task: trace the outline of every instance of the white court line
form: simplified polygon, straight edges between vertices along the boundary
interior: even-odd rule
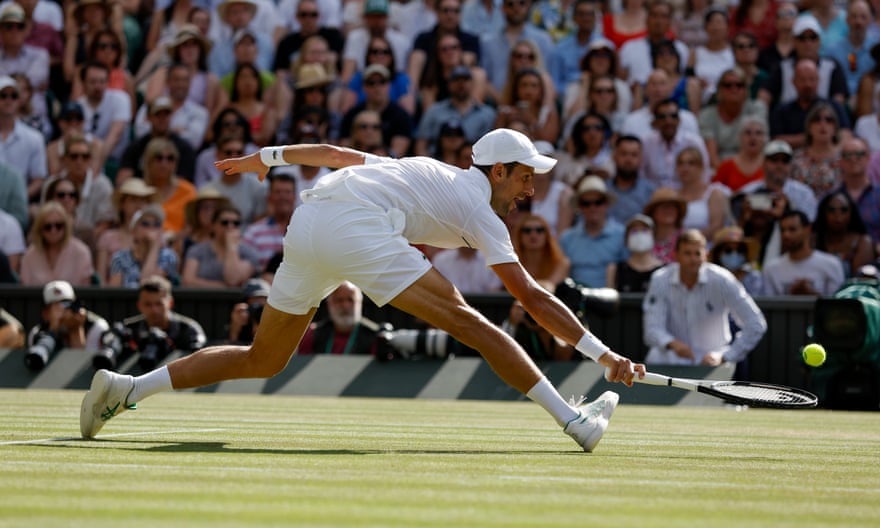
[[[100,435],[95,439],[103,439],[144,435],[148,436],[153,435],[175,434],[182,433],[193,433],[218,432],[226,430],[222,428],[212,428],[210,429],[190,429],[159,431],[137,432]],[[10,441],[0,441],[0,446],[9,445],[18,445],[37,444],[64,441],[70,441],[85,440],[81,437],[62,437],[60,438],[50,438],[30,440]]]

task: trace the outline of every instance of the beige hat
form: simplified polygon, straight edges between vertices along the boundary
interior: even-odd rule
[[[614,203],[616,196],[612,193],[609,192],[605,182],[601,177],[594,175],[587,175],[581,180],[577,186],[576,193],[578,197],[588,192],[597,192],[605,196],[609,203]]]
[[[22,7],[18,4],[14,2],[9,2],[0,9],[0,23],[24,23],[26,19],[25,13]]]
[[[195,227],[197,222],[197,213],[200,203],[207,200],[216,200],[220,202],[220,206],[226,206],[231,205],[231,201],[216,189],[207,185],[200,190],[195,198],[186,204],[185,209],[185,223],[191,227]]]
[[[742,245],[745,249],[747,262],[752,263],[757,262],[760,249],[758,242],[753,238],[745,236],[743,229],[737,226],[730,226],[721,229],[714,234],[713,241],[713,245],[710,256],[710,261],[717,262],[720,257],[719,253],[724,246],[730,244]]]
[[[113,203],[115,208],[119,209],[122,196],[127,195],[149,198],[153,198],[153,202],[158,199],[157,188],[147,185],[141,178],[133,177],[126,180],[113,194]]]
[[[176,34],[174,40],[167,44],[166,48],[169,54],[172,54],[174,49],[191,40],[195,40],[202,46],[204,55],[210,51],[212,44],[201,32],[194,24],[182,24]]]
[[[296,77],[295,89],[302,89],[317,86],[321,86],[329,84],[334,81],[334,76],[327,73],[322,64],[302,64],[299,68]]]
[[[653,213],[657,206],[666,203],[672,203],[678,208],[680,221],[685,217],[687,210],[687,202],[681,197],[677,191],[671,188],[658,188],[653,193],[649,201],[644,207],[643,212],[647,216],[652,217]]]
[[[216,8],[217,12],[221,19],[225,19],[226,10],[229,5],[237,3],[241,4],[245,4],[249,6],[255,14],[258,7],[254,0],[223,0]]]

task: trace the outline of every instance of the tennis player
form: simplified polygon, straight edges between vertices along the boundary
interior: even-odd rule
[[[193,388],[237,378],[271,378],[286,367],[322,300],[345,279],[357,285],[380,307],[388,303],[450,333],[464,344],[480,352],[500,378],[542,406],[585,451],[591,452],[601,439],[619,397],[610,390],[591,403],[567,403],[515,341],[465,302],[462,296],[411,243],[447,248],[467,246],[479,249],[510,292],[539,324],[606,368],[608,380],[632,385],[633,376],[645,368],[615,353],[584,328],[568,308],[535,282],[519,263],[502,218],[516,207],[516,202],[533,194],[533,174],[550,171],[557,161],[539,154],[526,135],[507,129],[497,129],[485,135],[473,145],[473,166],[466,171],[423,156],[396,160],[329,145],[298,145],[264,148],[256,154],[216,162],[216,166],[227,173],[254,172],[264,178],[271,166],[298,164],[340,169],[324,178],[312,189],[303,192],[284,239],[284,258],[276,275],[252,346],[211,346],[136,378],[103,370],[97,372],[81,406],[81,436],[93,438],[107,421],[150,395],[166,391]]]

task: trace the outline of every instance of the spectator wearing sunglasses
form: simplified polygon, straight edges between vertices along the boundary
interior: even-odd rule
[[[48,53],[45,49],[25,43],[30,32],[30,28],[23,8],[15,2],[8,2],[0,8],[0,53],[0,75],[11,75],[15,73],[24,73],[34,90],[43,95],[48,87],[50,58]]]
[[[209,288],[240,288],[259,271],[259,256],[257,251],[242,241],[242,215],[235,206],[220,206],[215,212],[212,221],[212,231],[210,240],[192,246],[187,253],[183,268],[182,279],[182,286]]]
[[[700,136],[683,129],[680,125],[680,113],[678,103],[672,99],[668,99],[659,103],[652,108],[654,117],[653,129],[643,140],[643,164],[642,169],[644,176],[658,187],[668,187],[677,189],[681,186],[675,175],[675,160],[678,154],[686,147],[694,147],[698,149],[703,159],[708,161],[709,157],[704,141]]]
[[[18,117],[19,95],[18,83],[11,77],[4,75],[0,75],[0,136],[5,138],[0,144],[0,160],[9,165],[19,174],[27,188],[28,197],[30,201],[35,201],[39,198],[41,189],[47,174],[46,152],[44,138],[40,132],[20,121]]]
[[[262,217],[266,212],[266,196],[268,187],[265,181],[260,181],[255,173],[249,173],[227,174],[214,168],[220,175],[208,184],[202,186],[199,190],[213,189],[230,200],[237,209],[243,223],[247,225]],[[219,137],[217,142],[216,159],[220,160],[240,157],[246,154],[244,141],[240,138],[233,135]]]
[[[880,41],[872,15],[872,9],[866,0],[854,0],[849,3],[845,18],[848,31],[842,36],[829,41],[825,49],[827,56],[834,59],[843,69],[850,97],[849,106],[855,109],[860,81],[865,75],[874,70],[875,64],[871,51],[874,45]],[[870,31],[873,25],[874,31]]]
[[[103,167],[99,164],[100,154],[103,150],[103,142],[94,135],[85,130],[84,121],[84,112],[82,106],[76,102],[69,102],[62,105],[57,121],[57,126],[60,136],[46,145],[48,174],[58,174],[62,169],[62,160],[65,150],[65,144],[68,138],[74,136],[82,136],[86,138],[91,146],[92,161],[90,165],[94,171],[102,171]]]
[[[30,235],[31,242],[22,258],[20,280],[23,285],[41,286],[53,280],[65,280],[74,285],[90,285],[94,270],[91,252],[87,245],[73,236],[73,222],[71,217],[59,202],[49,201],[40,207],[35,216]]]
[[[383,37],[388,43],[394,58],[394,63],[398,71],[403,71],[412,46],[412,39],[408,38],[401,32],[389,26],[389,0],[366,0],[363,4],[363,26],[352,30],[347,34],[343,56],[343,63],[341,73],[341,81],[346,84],[352,79],[357,71],[364,71],[368,65],[366,61],[365,50],[369,51],[372,38],[376,36]],[[418,21],[410,21],[415,25]]]
[[[320,36],[325,40],[337,63],[336,71],[339,70],[338,58],[342,53],[345,43],[345,37],[339,29],[326,24],[324,20],[325,6],[317,0],[301,0],[297,2],[290,2],[295,8],[293,19],[299,28],[287,34],[279,41],[275,54],[273,69],[277,74],[289,71],[293,59],[299,52],[305,40],[314,35]],[[279,2],[279,11],[285,11],[283,5],[288,2]]]
[[[615,198],[608,190],[604,180],[596,175],[586,175],[576,187],[576,203],[580,217],[573,227],[569,228],[561,234],[559,241],[564,253],[571,260],[571,277],[578,283],[593,288],[603,287],[606,283],[606,271],[609,264],[625,259],[624,226],[608,216],[608,208]]]
[[[390,86],[392,75],[388,68],[380,64],[372,64],[365,69],[363,79],[363,87],[366,93],[366,99],[361,103],[351,108],[343,117],[340,128],[341,134],[341,143],[346,145],[350,144],[350,135],[355,117],[365,110],[372,110],[381,116],[382,145],[394,156],[402,156],[407,154],[410,147],[413,127],[411,116],[398,104],[391,100],[390,93]]]
[[[147,144],[154,138],[166,138],[174,144],[179,153],[178,174],[190,182],[194,178],[196,154],[189,142],[172,129],[172,125],[174,110],[170,98],[166,96],[160,96],[150,103],[146,104],[137,119],[142,120],[144,125],[142,129],[143,133],[125,149],[115,181],[117,187],[132,177],[143,178],[143,174],[145,162],[144,155]]]
[[[165,245],[162,231],[162,227],[165,219],[163,209],[157,204],[151,204],[136,213],[129,224],[132,235],[130,246],[114,253],[111,259],[108,286],[129,288],[139,288],[143,278],[158,275],[175,282],[179,282],[178,273],[179,264],[177,254]]]

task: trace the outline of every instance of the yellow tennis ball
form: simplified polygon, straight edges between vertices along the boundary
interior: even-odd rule
[[[802,353],[804,361],[807,365],[814,367],[822,366],[826,359],[826,352],[822,344],[812,343],[804,347]]]

